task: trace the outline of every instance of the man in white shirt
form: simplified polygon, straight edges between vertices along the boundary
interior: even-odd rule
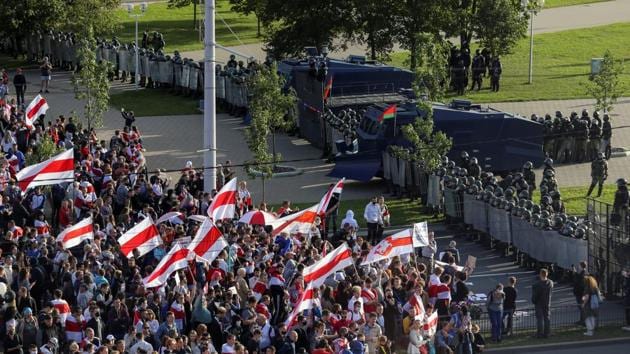
[[[371,242],[372,245],[376,245],[378,242],[377,238],[379,225],[382,227],[383,224],[381,208],[377,202],[377,198],[373,197],[370,203],[366,205],[364,213],[364,219],[366,220],[368,232],[367,237],[368,242]]]
[[[422,263],[426,265],[427,273],[431,273],[433,270],[434,261],[435,255],[437,251],[437,246],[436,242],[434,238],[434,234],[432,231],[428,233],[428,245],[421,248],[422,256]]]
[[[138,354],[138,350],[140,349],[145,353],[151,353],[153,352],[153,348],[151,344],[145,341],[144,338],[143,332],[137,332],[136,334],[136,338],[137,342],[130,348],[129,353],[130,354]]]

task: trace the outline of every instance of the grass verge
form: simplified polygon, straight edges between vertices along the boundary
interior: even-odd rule
[[[493,102],[588,98],[583,84],[587,82],[590,74],[590,59],[602,57],[607,48],[618,59],[630,59],[630,47],[626,45],[626,39],[630,29],[630,23],[620,23],[611,25],[536,35],[534,39],[534,69],[533,84],[528,84],[529,46],[529,38],[525,38],[518,42],[513,54],[502,57],[503,71],[500,91],[496,93],[489,91],[489,78],[484,78],[482,91],[468,92],[462,97],[477,102]],[[621,74],[622,96],[630,95],[630,69]],[[408,56],[408,52],[398,52],[391,55],[391,64],[401,67],[405,67],[404,63]],[[450,93],[448,99],[458,97]]]
[[[564,7],[569,6],[586,4],[600,2],[611,1],[609,0],[546,0],[544,5],[544,9],[545,8]]]
[[[168,9],[166,3],[151,3],[143,16],[139,18],[139,42],[142,37],[142,32],[146,30],[151,37],[153,31],[157,31],[163,34],[166,44],[165,53],[170,53],[176,50],[183,51],[202,50],[203,45],[193,20],[193,6],[191,5],[182,8]],[[220,45],[229,46],[241,44],[231,32],[221,19],[225,21],[238,36],[243,43],[251,43],[261,41],[257,36],[257,21],[254,15],[247,16],[231,11],[229,0],[216,0],[216,40]],[[123,27],[116,33],[120,40],[125,43],[133,41],[135,37],[135,19],[128,16],[126,8],[121,7],[117,12],[117,17]],[[197,21],[203,21],[203,4],[197,6]],[[138,12],[139,8],[133,11]]]
[[[630,338],[630,332],[624,331],[618,326],[604,326],[596,329],[594,337],[583,336],[585,329],[584,327],[553,330],[551,337],[543,340],[531,337],[536,333],[534,332],[529,333],[525,332],[508,337],[504,337],[501,343],[492,343],[486,347],[488,349],[497,348],[505,348],[521,346],[538,345],[542,345],[567,342],[575,343],[586,342],[594,340],[617,338]],[[579,349],[576,349],[576,353],[579,353]]]
[[[586,215],[586,195],[588,190],[588,186],[583,187],[570,187],[560,188],[560,192],[566,209],[567,214],[572,215],[581,216]],[[613,184],[604,185],[603,193],[601,197],[596,199],[604,202],[612,204],[614,200],[614,195],[617,187]],[[536,202],[540,202],[540,194],[538,188],[534,193],[533,197]],[[593,198],[597,192],[597,186],[592,194]]]
[[[110,96],[110,104],[118,109],[124,108],[127,110],[133,110],[136,117],[149,116],[186,115],[199,114],[199,101],[190,97],[176,96],[168,92],[168,89],[141,89],[137,91],[133,90],[115,93]]]

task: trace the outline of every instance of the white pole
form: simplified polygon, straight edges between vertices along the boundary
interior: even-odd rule
[[[216,91],[214,67],[215,59],[215,0],[205,0],[204,49],[205,56],[204,65],[204,146],[207,150],[204,153],[203,163],[204,169],[204,192],[211,192],[216,186],[216,109],[215,105]]]
[[[134,75],[135,89],[138,90],[139,88],[139,55],[138,51],[139,52],[138,31],[138,15],[135,15],[135,46],[136,44],[135,51],[135,70]]]
[[[530,45],[529,66],[529,78],[528,83],[532,85],[533,79],[533,44],[534,46],[533,37],[534,33],[533,32],[533,26],[535,13],[534,11],[530,11]]]

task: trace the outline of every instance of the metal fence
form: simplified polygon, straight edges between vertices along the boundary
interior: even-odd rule
[[[551,330],[578,328],[576,324],[580,319],[580,314],[577,305],[563,305],[551,308]],[[514,313],[513,320],[512,334],[517,335],[535,332],[537,328],[537,323],[535,313],[535,308],[529,308],[519,309]],[[601,305],[597,322],[599,327],[604,326],[623,326],[625,318],[623,311],[619,311],[619,307],[615,304],[603,304]],[[491,322],[487,312],[484,310],[479,314],[473,317],[473,322],[479,325],[482,333],[491,333]],[[506,317],[504,323],[508,322]]]
[[[624,253],[628,246],[629,232],[628,216],[625,210],[615,210],[613,205],[590,198],[587,198],[587,218],[592,224],[593,233],[589,235],[588,258],[589,271],[596,276],[602,290],[609,297],[622,296],[622,292],[623,278],[620,272],[624,266],[628,266],[627,261],[627,257]]]

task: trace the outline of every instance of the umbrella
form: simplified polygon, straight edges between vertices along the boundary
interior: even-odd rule
[[[239,220],[240,223],[244,223],[252,225],[268,225],[275,221],[276,217],[266,212],[258,210],[254,210],[247,213],[242,216]]]

